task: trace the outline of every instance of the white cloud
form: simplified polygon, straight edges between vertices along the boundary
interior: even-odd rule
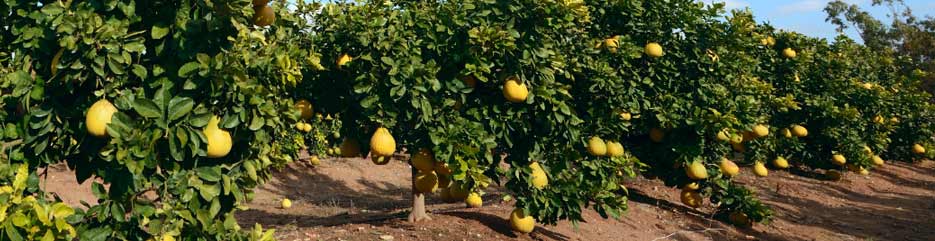
[[[747,7],[751,5],[747,2],[742,0],[701,0],[701,2],[703,2],[709,5],[716,3],[722,2],[725,3],[725,7],[728,9],[737,9]]]

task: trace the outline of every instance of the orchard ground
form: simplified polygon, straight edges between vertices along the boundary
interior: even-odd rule
[[[709,202],[701,209],[691,209],[678,202],[678,188],[666,187],[659,181],[637,178],[626,185],[630,190],[629,211],[619,220],[600,218],[593,210],[585,213],[586,222],[575,227],[568,221],[555,226],[538,226],[530,235],[518,235],[512,232],[506,219],[513,207],[513,203],[502,201],[502,189],[488,187],[483,208],[469,209],[462,203],[445,204],[431,196],[426,200],[433,220],[414,224],[405,221],[411,195],[409,165],[396,160],[385,166],[374,166],[368,159],[323,159],[321,165],[314,167],[301,163],[293,163],[276,173],[274,179],[256,190],[256,198],[249,204],[250,210],[238,212],[239,221],[244,228],[260,222],[264,227],[276,228],[278,240],[507,240],[511,239],[526,240],[935,240],[935,175],[935,162],[928,161],[912,164],[890,163],[866,176],[849,174],[840,182],[823,181],[808,171],[789,172],[770,169],[770,177],[758,178],[752,175],[751,166],[743,167],[737,181],[752,186],[759,196],[776,211],[776,219],[769,225],[758,225],[751,229],[736,228],[710,217],[713,208]],[[79,207],[81,199],[93,203],[89,182],[79,185],[75,183],[73,174],[61,164],[50,168],[42,187],[59,195],[70,205]],[[281,198],[293,199],[293,208],[279,209]]]

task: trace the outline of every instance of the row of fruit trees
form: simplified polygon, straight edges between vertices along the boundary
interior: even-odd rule
[[[618,217],[627,207],[627,181],[639,175],[683,188],[681,201],[689,207],[716,206],[715,216],[744,227],[769,221],[773,213],[751,190],[730,179],[748,165],[756,175],[766,176],[769,169],[795,168],[820,173],[835,181],[848,171],[865,175],[890,161],[913,161],[934,156],[935,106],[917,84],[927,73],[916,70],[910,57],[874,52],[843,36],[830,42],[756,23],[749,11],[724,12],[723,4],[707,5],[690,0],[644,1],[519,0],[389,1],[306,3],[302,1],[226,0],[143,1],[139,0],[0,1],[0,95],[3,149],[0,155],[0,240],[273,240],[273,232],[259,226],[242,233],[234,215],[254,197],[253,189],[271,178],[271,171],[297,160],[316,162],[329,156],[367,157],[376,165],[402,160],[412,164],[413,208],[408,221],[430,220],[423,200],[428,197],[480,207],[485,189],[493,185],[505,188],[516,207],[507,217],[516,231],[530,233],[537,224],[554,224],[561,220],[581,221],[583,209],[591,208],[604,217]],[[79,181],[91,181],[96,203],[71,208],[39,188],[42,168],[63,163],[75,171]]]

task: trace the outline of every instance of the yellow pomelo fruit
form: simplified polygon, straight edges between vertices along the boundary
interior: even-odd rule
[[[808,135],[808,131],[805,127],[798,125],[793,125],[791,131],[794,136],[799,137],[804,137]]]
[[[295,128],[300,131],[303,131],[304,129],[304,123],[300,122],[298,122],[295,124]]]
[[[345,137],[347,138],[344,138],[339,148],[340,154],[338,154],[344,157],[353,157],[360,156],[360,148],[359,144],[356,139],[349,138]]]
[[[707,178],[708,176],[707,170],[705,166],[699,161],[695,161],[691,163],[685,168],[687,176],[694,180],[702,180]]]
[[[744,227],[748,227],[752,226],[752,222],[751,222],[746,214],[738,211],[735,211],[730,214],[728,218],[731,223],[737,226]]]
[[[791,131],[787,128],[784,128],[780,130],[780,134],[784,137],[787,138],[791,138],[793,136]]]
[[[652,141],[657,143],[662,142],[663,138],[664,138],[665,134],[661,129],[657,128],[652,128],[649,133],[649,136]]]
[[[607,154],[607,147],[606,143],[599,137],[595,136],[591,137],[588,141],[587,149],[590,154],[596,156],[603,156]]]
[[[880,156],[876,155],[875,155],[871,158],[874,165],[880,166],[884,165],[885,162],[884,161]]]
[[[738,134],[732,134],[729,141],[732,144],[741,144],[743,141],[744,140],[742,135]]]
[[[722,157],[721,161],[719,165],[722,173],[727,176],[730,177],[735,176],[740,173],[739,172],[740,170],[738,166],[732,161],[726,158]]]
[[[663,56],[664,53],[662,48],[660,44],[653,42],[645,45],[644,52],[647,55],[655,58]]]
[[[393,155],[396,149],[396,142],[394,138],[385,127],[379,127],[374,133],[371,138],[370,143],[370,150],[372,155],[383,156],[388,156]]]
[[[768,174],[768,170],[762,162],[756,161],[753,167],[753,171],[757,176],[766,177]]]
[[[434,157],[432,151],[426,148],[421,148],[419,151],[412,155],[411,159],[411,163],[413,167],[420,171],[425,172],[430,172],[434,171],[435,162]]]
[[[926,152],[926,150],[922,145],[918,144],[914,144],[912,148],[912,152],[915,154],[919,154],[919,155],[927,153]]]
[[[700,187],[700,185],[696,182],[692,182],[683,186],[683,191],[694,191],[699,189]]]
[[[232,138],[229,132],[221,129],[218,126],[220,119],[218,116],[213,116],[202,132],[207,137],[207,148],[206,155],[210,158],[218,158],[226,156],[230,151],[232,147]]]
[[[703,200],[700,194],[694,191],[687,191],[683,190],[680,194],[680,198],[683,204],[690,207],[694,208],[698,208],[702,206]]]
[[[304,126],[302,131],[306,132],[306,133],[311,131],[312,129],[312,128],[311,124],[305,123],[304,122]]]
[[[312,106],[311,104],[308,100],[302,99],[295,103],[295,108],[301,112],[301,118],[305,120],[310,120],[313,115]]]
[[[619,114],[620,118],[625,121],[630,121],[632,118],[632,114],[628,112],[623,112]]]
[[[767,39],[768,45],[771,46],[775,45],[775,40],[772,36],[768,36]]]
[[[292,201],[290,200],[291,199],[285,198],[281,200],[281,208],[286,209],[287,209],[292,207]]]
[[[347,64],[353,60],[353,57],[352,57],[346,53],[341,56],[340,56],[336,62],[337,66],[340,67],[341,67]]]
[[[450,175],[451,173],[451,171],[446,162],[436,161],[434,164],[434,168],[435,172],[441,175]]]
[[[877,124],[883,124],[884,122],[884,118],[882,116],[878,115],[874,117],[873,122]]]
[[[774,167],[781,168],[779,169],[784,169],[789,167],[789,163],[788,162],[785,158],[780,156],[775,158],[772,163]]]
[[[619,41],[618,36],[613,36],[615,37],[608,38],[604,40],[603,45],[609,51],[612,53],[616,53],[618,49],[619,45]]]
[[[532,170],[530,177],[533,187],[537,189],[542,189],[548,185],[548,177],[544,170],[540,167],[538,163],[534,162],[529,166]]]
[[[460,184],[456,183],[453,182],[451,186],[450,185],[449,190],[451,197],[457,200],[464,200],[468,197],[469,191],[469,190],[464,189]]]
[[[869,170],[863,167],[860,167],[858,173],[862,175],[869,175]]]
[[[796,51],[790,48],[785,48],[782,52],[783,56],[787,58],[795,58],[797,55]]]
[[[837,165],[840,166],[844,166],[846,162],[846,158],[843,155],[839,154],[834,154],[832,157],[832,162]]]
[[[900,120],[896,117],[891,117],[890,120],[890,122],[894,123],[898,123],[899,121]]]
[[[316,166],[320,164],[320,158],[316,155],[312,155],[309,160],[309,164]]]
[[[716,138],[719,141],[725,142],[729,142],[730,141],[730,137],[727,131],[726,130],[722,130],[717,133]]]
[[[517,77],[511,75],[505,82],[503,86],[503,94],[506,99],[511,102],[518,103],[523,102],[527,99],[529,92],[527,87],[525,83],[521,83]]]
[[[466,198],[465,197],[465,202],[469,208],[478,208],[482,206],[483,202],[481,196],[477,193],[471,192],[473,193],[468,194]]]
[[[109,124],[114,114],[117,110],[113,104],[105,99],[101,99],[96,102],[87,110],[85,123],[88,133],[97,137],[103,137],[107,136],[106,129],[107,124]]]
[[[755,137],[759,138],[767,136],[769,133],[769,129],[767,126],[763,125],[757,125],[753,128],[753,132],[752,132]]]
[[[873,155],[873,153],[872,149],[868,146],[864,145],[863,148],[864,154],[869,155]]]
[[[535,226],[535,219],[531,216],[525,215],[525,212],[521,209],[517,208],[512,211],[509,219],[511,227],[515,231],[523,233],[528,233],[532,232]]]
[[[255,14],[253,20],[255,25],[262,27],[268,26],[272,24],[276,21],[276,16],[274,10],[269,6],[265,5],[263,6],[258,6],[254,8]]]
[[[376,164],[377,165],[384,165],[388,164],[391,159],[389,156],[380,156],[372,155],[371,158],[372,163]]]
[[[415,184],[416,190],[422,193],[430,193],[434,192],[437,188],[439,183],[438,182],[438,176],[433,172],[421,172],[416,175],[415,180]]]
[[[606,155],[612,157],[616,157],[623,156],[624,152],[623,146],[620,143],[612,141],[607,141],[606,144]]]

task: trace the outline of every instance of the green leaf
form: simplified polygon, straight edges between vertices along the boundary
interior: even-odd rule
[[[264,119],[262,117],[255,114],[254,115],[250,124],[248,128],[252,131],[254,131],[258,130],[263,127],[263,126],[265,123]]]
[[[160,39],[167,35],[169,31],[169,28],[167,27],[157,25],[152,27],[151,32],[151,37],[154,39]]]
[[[179,77],[186,78],[190,76],[193,71],[197,70],[200,66],[201,65],[197,62],[189,62],[182,66],[178,71],[178,75]]]
[[[134,74],[142,79],[146,79],[148,76],[148,70],[144,67],[143,66],[138,64],[135,64],[131,67],[133,67],[132,71]]]
[[[174,121],[186,115],[191,111],[194,106],[194,102],[191,98],[185,97],[175,97],[170,100],[169,105],[170,106],[169,111],[169,121]]]
[[[75,213],[74,209],[63,203],[54,203],[52,207],[52,216],[57,219],[63,219],[74,214]]]
[[[206,181],[212,182],[216,182],[220,181],[222,176],[221,173],[221,167],[219,166],[203,166],[205,167],[200,167],[196,169],[196,175],[197,175],[202,179]]]
[[[142,116],[146,118],[158,118],[162,116],[161,112],[156,103],[151,100],[143,98],[136,98],[133,103],[133,109],[137,112]]]
[[[81,241],[106,241],[108,237],[110,237],[112,231],[110,227],[104,226],[105,227],[100,227],[84,231],[79,235]]]

